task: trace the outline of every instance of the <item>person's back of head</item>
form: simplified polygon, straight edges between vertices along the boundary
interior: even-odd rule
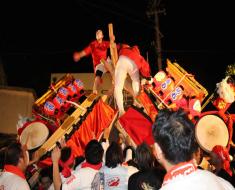
[[[104,151],[100,143],[96,140],[92,140],[86,145],[85,152],[85,158],[87,162],[94,165],[98,164],[102,162],[102,159]]]
[[[71,166],[73,163],[74,159],[71,148],[69,147],[63,147],[61,150],[61,155],[60,160],[64,163],[68,162],[70,167],[71,167]]]
[[[153,156],[151,148],[145,143],[141,143],[143,144],[138,145],[136,149],[136,161],[138,165],[139,170],[148,170],[153,168],[154,166],[154,156]]]
[[[4,147],[6,147],[10,144],[17,141],[17,135],[13,134],[4,133],[0,133],[0,149]]]
[[[18,142],[14,142],[12,143],[8,146],[7,147],[5,151],[5,155],[4,164],[17,166],[21,157],[23,157],[23,152],[21,144]]]
[[[75,163],[74,168],[78,167],[83,161],[84,163],[85,157],[83,156],[77,156],[79,157],[75,157]]]
[[[198,146],[195,137],[195,132],[193,123],[189,119],[186,113],[181,109],[174,111],[166,110],[162,109],[159,113],[153,126],[153,131],[154,139],[161,149],[166,160],[172,164],[177,164],[181,162],[190,161],[193,157],[193,153],[197,150]]]
[[[117,167],[118,164],[122,164],[123,160],[123,152],[121,146],[116,142],[112,142],[108,148],[106,152],[105,159],[105,165],[109,168],[113,168]]]
[[[59,162],[60,170],[62,174],[65,178],[69,177],[71,174],[71,169],[74,167],[75,161],[74,155],[73,155],[71,147],[63,147],[61,150],[61,156]]]
[[[53,172],[52,167],[44,167],[46,168],[42,168],[39,174],[39,183],[43,190],[44,189],[48,189],[50,186],[53,180],[52,181],[53,177],[53,173],[52,175]]]

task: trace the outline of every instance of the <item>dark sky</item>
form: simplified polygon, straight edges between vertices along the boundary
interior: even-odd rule
[[[46,0],[38,1],[34,0],[28,1],[24,0],[18,1],[13,1],[9,0],[6,2],[0,1],[0,9],[2,13],[1,21],[0,38],[1,42],[0,47],[1,57],[7,78],[8,85],[33,88],[39,97],[46,92],[50,82],[50,74],[58,72],[66,73],[93,72],[90,58],[83,59],[78,63],[74,63],[72,59],[72,53],[76,50],[80,50],[95,38],[95,32],[99,27],[104,31],[105,39],[108,39],[108,23],[112,22],[114,26],[114,31],[116,38],[116,42],[122,42],[139,45],[142,53],[145,57],[148,51],[153,76],[156,72],[157,66],[155,58],[153,45],[154,37],[154,22],[146,14],[148,7],[150,1],[144,0],[137,1],[129,0],[124,1],[110,0],[68,0],[64,1]],[[162,41],[163,61],[163,66],[165,66],[165,60],[168,58],[173,61],[177,61],[184,69],[193,74],[198,81],[210,91],[214,90],[216,83],[221,81],[224,76],[226,66],[235,62],[235,32],[234,28],[235,18],[232,8],[232,1],[225,1],[199,0],[195,1],[183,0],[176,1],[162,0],[161,7],[166,9],[166,15],[160,14],[160,29],[163,35]]]

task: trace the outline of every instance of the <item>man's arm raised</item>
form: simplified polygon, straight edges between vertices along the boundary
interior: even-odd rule
[[[86,54],[84,50],[79,52],[74,52],[73,56],[73,60],[76,62],[78,62],[82,57],[86,56]]]

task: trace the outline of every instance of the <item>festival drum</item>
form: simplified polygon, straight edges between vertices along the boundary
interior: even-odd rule
[[[19,133],[20,140],[21,144],[25,144],[27,143],[28,150],[32,150],[37,148],[41,146],[47,139],[49,135],[49,130],[45,123],[39,120],[35,120],[24,124],[21,131]]]
[[[209,114],[201,117],[196,124],[195,133],[197,141],[199,145],[204,151],[208,152],[208,153],[212,151],[213,147],[216,145],[220,145],[224,147],[225,147],[228,145],[229,139],[229,134],[228,129],[225,123],[219,116],[211,114]]]
[[[167,75],[164,71],[160,71],[154,76],[153,80],[154,86],[154,88],[159,88],[163,82],[167,79]]]

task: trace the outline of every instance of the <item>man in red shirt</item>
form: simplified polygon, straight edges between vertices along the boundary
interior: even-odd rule
[[[101,79],[102,75],[108,71],[110,72],[113,77],[113,69],[111,64],[111,60],[108,56],[107,58],[107,51],[110,46],[110,42],[108,41],[104,41],[103,38],[103,33],[101,30],[97,30],[96,33],[96,40],[92,41],[88,46],[81,51],[79,52],[75,52],[73,56],[75,62],[79,61],[82,57],[91,55],[93,60],[93,66],[95,74],[95,79],[93,87],[93,93],[97,94],[98,92],[98,88],[101,83]]]
[[[134,96],[136,96],[139,94],[140,86],[140,74],[145,78],[150,79],[151,77],[150,72],[150,68],[148,63],[140,53],[139,48],[136,46],[130,47],[126,45],[120,49],[119,54],[119,58],[115,68],[115,78],[114,97],[115,97],[119,112],[119,116],[123,115],[125,112],[123,104],[123,93],[122,93],[127,75],[128,73],[132,81],[132,87]]]

